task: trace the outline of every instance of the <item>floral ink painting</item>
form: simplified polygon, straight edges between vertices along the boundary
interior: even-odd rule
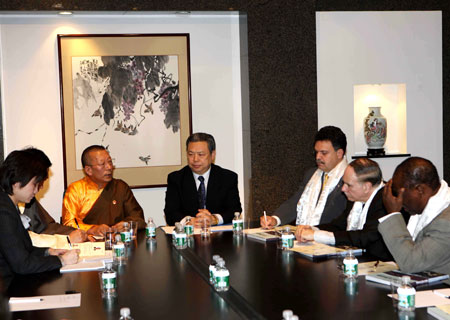
[[[178,69],[178,61],[177,56],[92,56],[90,57],[72,57],[72,72],[76,158],[80,158],[83,150],[93,143],[105,146],[109,151],[114,162],[116,168],[170,165],[181,165],[180,140],[180,115]],[[81,169],[81,164],[77,162],[77,169]]]
[[[125,181],[133,188],[162,187],[166,185],[168,174],[181,168],[187,164],[187,157],[184,143],[192,132],[190,77],[189,34],[71,34],[58,36],[58,51],[61,91],[62,139],[64,174],[64,186],[82,178],[84,173],[81,163],[81,156],[84,149],[92,145],[102,145],[109,151],[115,166],[114,177]]]

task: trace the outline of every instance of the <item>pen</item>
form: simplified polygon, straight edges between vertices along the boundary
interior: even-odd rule
[[[380,260],[377,260],[374,265],[373,267],[375,272],[380,262]]]
[[[264,212],[264,217],[266,224],[266,228],[267,226],[267,217],[265,209]]]
[[[438,291],[433,290],[432,292],[437,295],[444,298],[449,299],[450,299],[450,296],[448,295],[446,295]]]
[[[80,227],[76,218],[74,219],[78,229],[80,229]]]
[[[66,238],[70,248],[72,248],[72,246],[69,236],[66,237]]]
[[[9,303],[32,303],[41,302],[45,299],[41,298],[10,298]]]

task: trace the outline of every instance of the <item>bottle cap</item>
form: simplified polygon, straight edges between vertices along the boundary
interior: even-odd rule
[[[120,311],[120,315],[124,317],[126,317],[130,316],[130,309],[128,308],[121,308]]]
[[[282,314],[284,319],[288,319],[288,318],[293,316],[293,311],[288,309],[284,310],[283,310]]]

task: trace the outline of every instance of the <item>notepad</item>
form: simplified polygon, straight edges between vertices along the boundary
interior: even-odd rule
[[[322,259],[336,257],[340,256],[344,256],[350,251],[348,250],[353,250],[354,255],[360,255],[363,253],[363,249],[358,248],[354,247],[344,246],[332,246],[312,241],[313,242],[309,242],[303,243],[296,242],[293,248],[288,250],[294,251],[311,260]]]
[[[105,268],[105,262],[102,260],[98,261],[83,261],[76,263],[78,264],[67,265],[61,268],[60,269],[60,273],[80,272],[91,271],[101,270]]]

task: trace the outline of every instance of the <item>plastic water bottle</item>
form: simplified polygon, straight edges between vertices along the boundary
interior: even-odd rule
[[[184,228],[182,224],[178,222],[177,224],[176,222],[175,237],[175,247],[178,249],[183,249],[187,248],[187,236],[184,230]]]
[[[397,289],[398,297],[398,306],[399,310],[412,311],[415,309],[415,296],[416,292],[414,288],[410,285],[410,280],[411,280],[409,276],[403,276],[402,279],[402,285]]]
[[[121,240],[121,235],[116,235],[116,243],[113,244],[113,260],[115,264],[120,265],[125,263],[126,259],[125,246],[123,242]]]
[[[128,222],[124,222],[123,225],[123,229],[120,234],[121,234],[122,242],[126,243],[131,241],[132,240],[131,235],[130,224]]]
[[[146,228],[146,236],[147,240],[155,240],[156,238],[156,227],[155,223],[154,223],[152,218],[150,217],[148,220],[148,222]]]
[[[101,273],[102,283],[102,290],[103,296],[104,298],[108,298],[115,297],[116,295],[117,284],[116,283],[116,273],[112,268],[112,263],[106,263],[106,269]]]
[[[236,235],[242,235],[244,226],[243,218],[242,220],[241,215],[239,212],[235,212],[234,214],[235,216],[233,220],[232,219],[233,229],[233,233]]]
[[[130,314],[130,309],[128,308],[121,308],[120,311],[121,318],[120,316],[119,320],[133,320],[133,319]]]
[[[219,260],[216,267],[215,276],[215,289],[220,292],[227,291],[229,288],[229,278],[230,274],[228,269],[225,266],[225,262],[222,258],[221,260]]]
[[[294,247],[294,241],[295,237],[294,233],[290,231],[290,227],[284,227],[286,228],[282,231],[281,240],[282,244],[282,248],[283,250],[287,250]]]
[[[358,274],[358,261],[354,255],[353,250],[349,250],[343,261],[344,269],[344,275],[348,278],[357,278]]]
[[[191,223],[191,219],[189,216],[187,219],[186,217],[186,222],[184,226],[184,230],[188,238],[189,237],[193,237],[194,233],[194,227]]]
[[[209,280],[210,284],[214,284],[215,280],[215,274],[217,262],[220,258],[220,256],[218,255],[213,255],[211,264],[209,266]]]

